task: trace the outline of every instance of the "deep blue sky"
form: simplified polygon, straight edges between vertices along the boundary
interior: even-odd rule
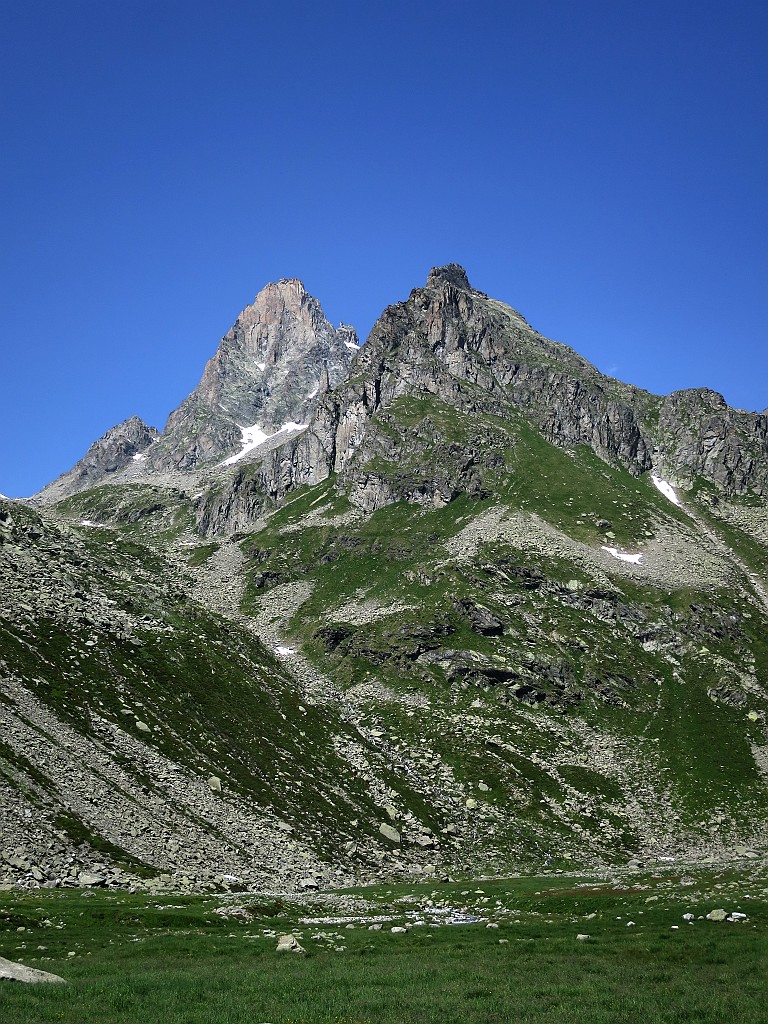
[[[740,408],[768,407],[768,77],[768,4],[658,0],[455,2],[228,2],[25,0],[0,10],[0,491],[15,496],[30,493],[71,465],[105,429],[134,413],[158,426],[197,382],[206,361],[239,311],[269,279],[300,276],[333,321],[353,322],[364,337],[383,306],[406,297],[435,263],[461,262],[476,287],[512,304],[546,335],[571,344],[605,371],[658,393],[707,383]]]

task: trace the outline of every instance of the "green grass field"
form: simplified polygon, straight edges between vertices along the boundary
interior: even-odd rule
[[[713,874],[682,878],[679,872],[625,883],[555,877],[385,887],[312,897],[313,905],[255,896],[152,897],[95,891],[43,891],[3,894],[0,903],[0,955],[63,975],[67,986],[0,984],[0,1020],[23,1024],[102,1022],[106,1024],[358,1024],[535,1022],[543,1024],[635,1024],[639,1021],[762,1024],[767,1020],[765,970],[768,959],[768,892],[765,875]],[[276,936],[289,931],[298,936],[307,955],[275,953]],[[747,915],[737,923],[708,921],[702,916],[717,907]],[[250,908],[248,922],[223,918],[215,909],[226,905]],[[447,924],[450,915],[481,918],[473,923]],[[406,934],[392,934],[390,928],[410,923]],[[369,930],[369,921],[378,920],[382,930]],[[576,941],[577,933],[589,933],[590,941]]]

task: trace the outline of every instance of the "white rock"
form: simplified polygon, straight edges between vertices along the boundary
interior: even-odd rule
[[[283,952],[306,953],[305,949],[301,946],[295,936],[291,934],[279,936],[276,952]]]
[[[16,963],[0,957],[0,980],[14,981],[26,983],[66,983],[64,979],[54,974],[28,967],[22,964]]]
[[[379,827],[379,833],[389,840],[394,843],[400,843],[401,838],[399,832],[392,826],[386,823],[382,823]]]

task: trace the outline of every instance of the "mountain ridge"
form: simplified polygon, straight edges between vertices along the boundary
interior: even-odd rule
[[[397,313],[419,302],[425,323],[425,341],[437,358],[431,367],[421,367],[421,383],[441,362],[447,374],[479,383],[488,391],[509,390],[535,416],[546,439],[564,446],[587,443],[606,461],[616,459],[636,474],[655,469],[687,486],[699,475],[731,493],[766,492],[768,484],[768,415],[731,409],[722,396],[708,388],[691,388],[659,397],[603,374],[569,346],[544,338],[517,311],[472,288],[464,268],[451,264],[431,269],[425,289],[415,289],[407,301],[386,308],[360,352],[371,353]],[[267,285],[237,319],[207,364],[199,386],[172,412],[145,469],[158,472],[189,471],[235,453],[259,415],[265,439],[286,424],[309,427],[304,438],[289,438],[286,449],[269,444],[280,453],[281,475],[267,467],[262,482],[268,493],[281,495],[284,486],[319,481],[351,458],[344,446],[356,443],[351,411],[347,409],[333,438],[328,413],[314,408],[346,381],[352,352],[359,351],[355,330],[342,324],[336,332],[325,319],[319,304],[296,278]],[[451,335],[437,341],[446,312],[449,319],[457,311],[475,346],[475,364]],[[39,500],[94,483],[94,472],[84,476],[76,467],[34,496]],[[356,373],[389,373],[392,358],[399,359],[398,346],[374,362],[368,353]],[[289,368],[275,385],[268,379],[279,354]],[[495,331],[508,336],[507,351],[488,341]],[[424,296],[441,293],[435,309],[424,307]],[[305,335],[296,341],[296,321],[303,320]],[[297,461],[290,471],[285,469],[284,454]],[[374,408],[376,389],[363,404]]]

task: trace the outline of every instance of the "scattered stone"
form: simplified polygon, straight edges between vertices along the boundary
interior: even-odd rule
[[[727,912],[723,909],[716,909],[709,912],[705,917],[709,920],[719,922],[723,921],[728,917]]]
[[[230,919],[239,921],[243,923],[248,923],[253,919],[253,915],[245,907],[239,906],[231,907],[225,906],[214,909],[214,913],[226,919]]]
[[[583,933],[579,933],[576,937],[576,941],[590,941],[591,937],[589,934]]]
[[[379,833],[389,840],[394,843],[400,843],[401,839],[400,833],[392,826],[386,823],[382,823],[379,827]]]
[[[276,949],[277,952],[282,952],[305,953],[306,951],[300,944],[293,934],[287,934],[279,937]]]
[[[222,781],[220,777],[212,775],[207,779],[207,784],[212,792],[222,792]]]

